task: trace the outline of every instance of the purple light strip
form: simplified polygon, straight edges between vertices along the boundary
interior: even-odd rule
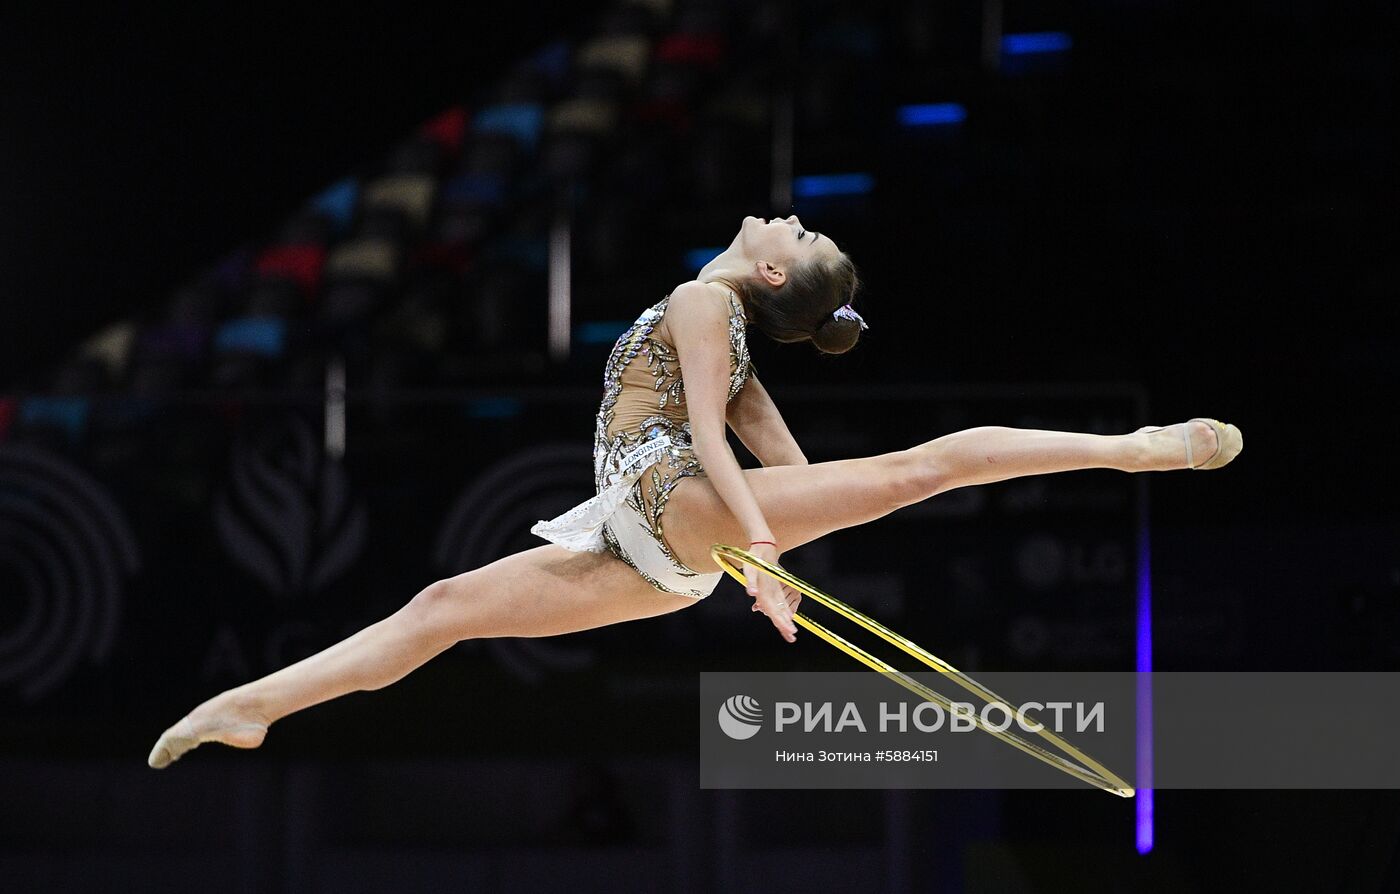
[[[1147,483],[1144,477],[1139,479],[1138,560],[1136,630],[1136,755],[1137,783],[1135,801],[1136,823],[1136,848],[1139,855],[1149,854],[1154,845],[1153,734],[1151,669],[1152,656],[1150,538]]]

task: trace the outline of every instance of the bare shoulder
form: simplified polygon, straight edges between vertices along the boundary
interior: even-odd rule
[[[708,283],[692,280],[678,286],[671,292],[665,315],[664,323],[674,345],[677,336],[682,339],[698,330],[712,330],[726,325],[730,311],[728,302],[729,288],[717,283]]]

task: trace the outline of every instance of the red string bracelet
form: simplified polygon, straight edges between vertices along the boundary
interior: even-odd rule
[[[750,545],[756,545],[754,544],[764,543],[776,546],[777,544],[772,541],[751,541]]]

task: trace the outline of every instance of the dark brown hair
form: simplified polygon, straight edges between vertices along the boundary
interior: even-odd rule
[[[833,312],[851,301],[861,285],[855,265],[843,251],[835,260],[806,262],[792,267],[783,286],[775,289],[762,282],[751,279],[738,284],[745,296],[748,314],[753,324],[768,337],[782,343],[809,341],[823,354],[842,354],[853,348],[859,339],[861,328],[857,320],[833,317]]]

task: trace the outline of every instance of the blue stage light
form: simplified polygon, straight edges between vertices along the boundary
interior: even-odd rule
[[[574,341],[579,344],[605,344],[610,345],[616,342],[617,338],[632,324],[627,321],[593,321],[578,324],[574,331]]]
[[[722,252],[722,248],[695,248],[684,252],[684,263],[687,269],[697,272]]]
[[[1072,44],[1070,36],[1063,32],[1039,32],[1035,33],[1010,34],[1002,37],[1002,52],[1006,55],[1019,55],[1064,52],[1069,50]]]
[[[855,195],[871,193],[874,186],[874,176],[867,173],[848,173],[847,174],[813,175],[795,177],[793,183],[793,193],[796,198],[812,198],[843,195]]]
[[[1154,785],[1154,739],[1152,697],[1153,640],[1152,627],[1152,589],[1150,531],[1144,487],[1139,496],[1135,670],[1136,674],[1136,752],[1135,843],[1137,851],[1141,856],[1151,852],[1155,843]]]
[[[902,106],[898,110],[898,119],[900,124],[907,127],[946,125],[962,123],[966,118],[966,109],[959,103],[937,103]]]

